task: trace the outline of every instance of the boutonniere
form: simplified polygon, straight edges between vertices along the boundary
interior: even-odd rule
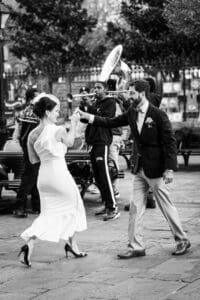
[[[146,124],[148,128],[152,127],[153,122],[154,122],[152,118],[151,117],[147,117],[146,121],[145,119],[145,124]]]

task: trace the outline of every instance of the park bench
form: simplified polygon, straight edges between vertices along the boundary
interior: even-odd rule
[[[7,189],[13,190],[17,192],[18,189],[20,184],[21,178],[21,176],[23,172],[24,165],[23,154],[20,152],[8,152],[0,151],[0,163],[5,169],[5,170],[7,173],[11,171],[14,172],[15,176],[14,180],[11,181],[7,179],[0,180],[0,186],[1,188],[4,187]]]
[[[189,159],[191,155],[198,156],[200,155],[200,127],[195,127],[197,128],[183,128],[175,132],[175,134],[177,141],[177,147],[178,149],[177,154],[182,156],[184,160],[184,164],[187,168],[189,164]]]
[[[83,197],[88,187],[93,181],[93,176],[89,153],[86,151],[76,150],[72,150],[67,152],[65,156],[65,160],[68,166],[68,168],[75,180],[80,189],[81,195]],[[8,152],[0,151],[0,162],[5,168],[8,173],[11,169],[15,175],[14,180],[10,181],[9,179],[0,180],[0,188],[4,187],[6,189],[11,190],[18,191],[21,182],[21,178],[23,171],[24,165],[23,156],[23,152]],[[111,162],[110,167],[111,176],[114,178],[123,178],[124,176],[123,171],[115,172],[115,166],[113,162]]]

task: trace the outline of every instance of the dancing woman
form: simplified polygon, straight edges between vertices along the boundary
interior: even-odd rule
[[[59,100],[53,95],[47,94],[42,96],[35,104],[34,112],[40,119],[40,124],[30,134],[28,138],[28,146],[29,158],[32,164],[40,162],[40,166],[37,184],[41,200],[41,213],[34,221],[31,226],[24,231],[21,236],[27,243],[22,247],[19,254],[21,262],[30,268],[31,264],[30,259],[36,239],[54,242],[58,242],[64,239],[66,243],[64,248],[67,256],[69,251],[76,257],[84,257],[88,254],[80,251],[74,237],[75,232],[83,231],[87,228],[85,211],[79,191],[73,178],[69,172],[64,158],[68,146],[72,146],[74,141],[76,124],[79,119],[77,114],[73,115],[71,121],[71,127],[69,132],[67,133],[64,127],[55,125],[59,115],[60,105]]]

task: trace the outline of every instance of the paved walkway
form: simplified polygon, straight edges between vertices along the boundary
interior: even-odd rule
[[[80,259],[69,257],[67,260],[64,256],[63,244],[58,244],[42,242],[37,243],[32,259],[32,268],[28,269],[18,262],[17,254],[22,243],[18,235],[31,223],[35,216],[31,215],[26,219],[17,219],[10,215],[0,215],[0,299],[24,300],[22,299],[57,300],[63,299],[76,300],[90,299],[121,300],[200,300],[200,189],[199,184],[200,180],[200,165],[195,165],[199,158],[192,158],[191,163],[195,163],[186,170],[180,164],[180,171],[176,173],[173,189],[173,199],[180,213],[184,228],[191,240],[192,245],[191,249],[186,255],[178,257],[171,256],[174,245],[171,233],[159,209],[150,209],[146,211],[144,223],[144,235],[146,243],[147,255],[141,258],[136,258],[126,261],[117,259],[117,253],[126,248],[127,238],[127,227],[128,213],[123,211],[124,204],[128,202],[131,191],[131,176],[127,171],[125,180],[120,180],[119,185],[121,196],[119,203],[121,214],[120,219],[109,222],[103,222],[100,217],[94,217],[94,211],[102,205],[97,196],[87,195],[85,201],[88,219],[88,230],[78,236],[79,243],[82,249],[88,253],[88,257]]]

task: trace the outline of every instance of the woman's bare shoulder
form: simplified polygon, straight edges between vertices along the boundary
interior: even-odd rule
[[[29,136],[29,140],[35,142],[33,141],[37,140],[38,136],[40,135],[43,130],[44,129],[40,126],[38,126],[30,132]]]

